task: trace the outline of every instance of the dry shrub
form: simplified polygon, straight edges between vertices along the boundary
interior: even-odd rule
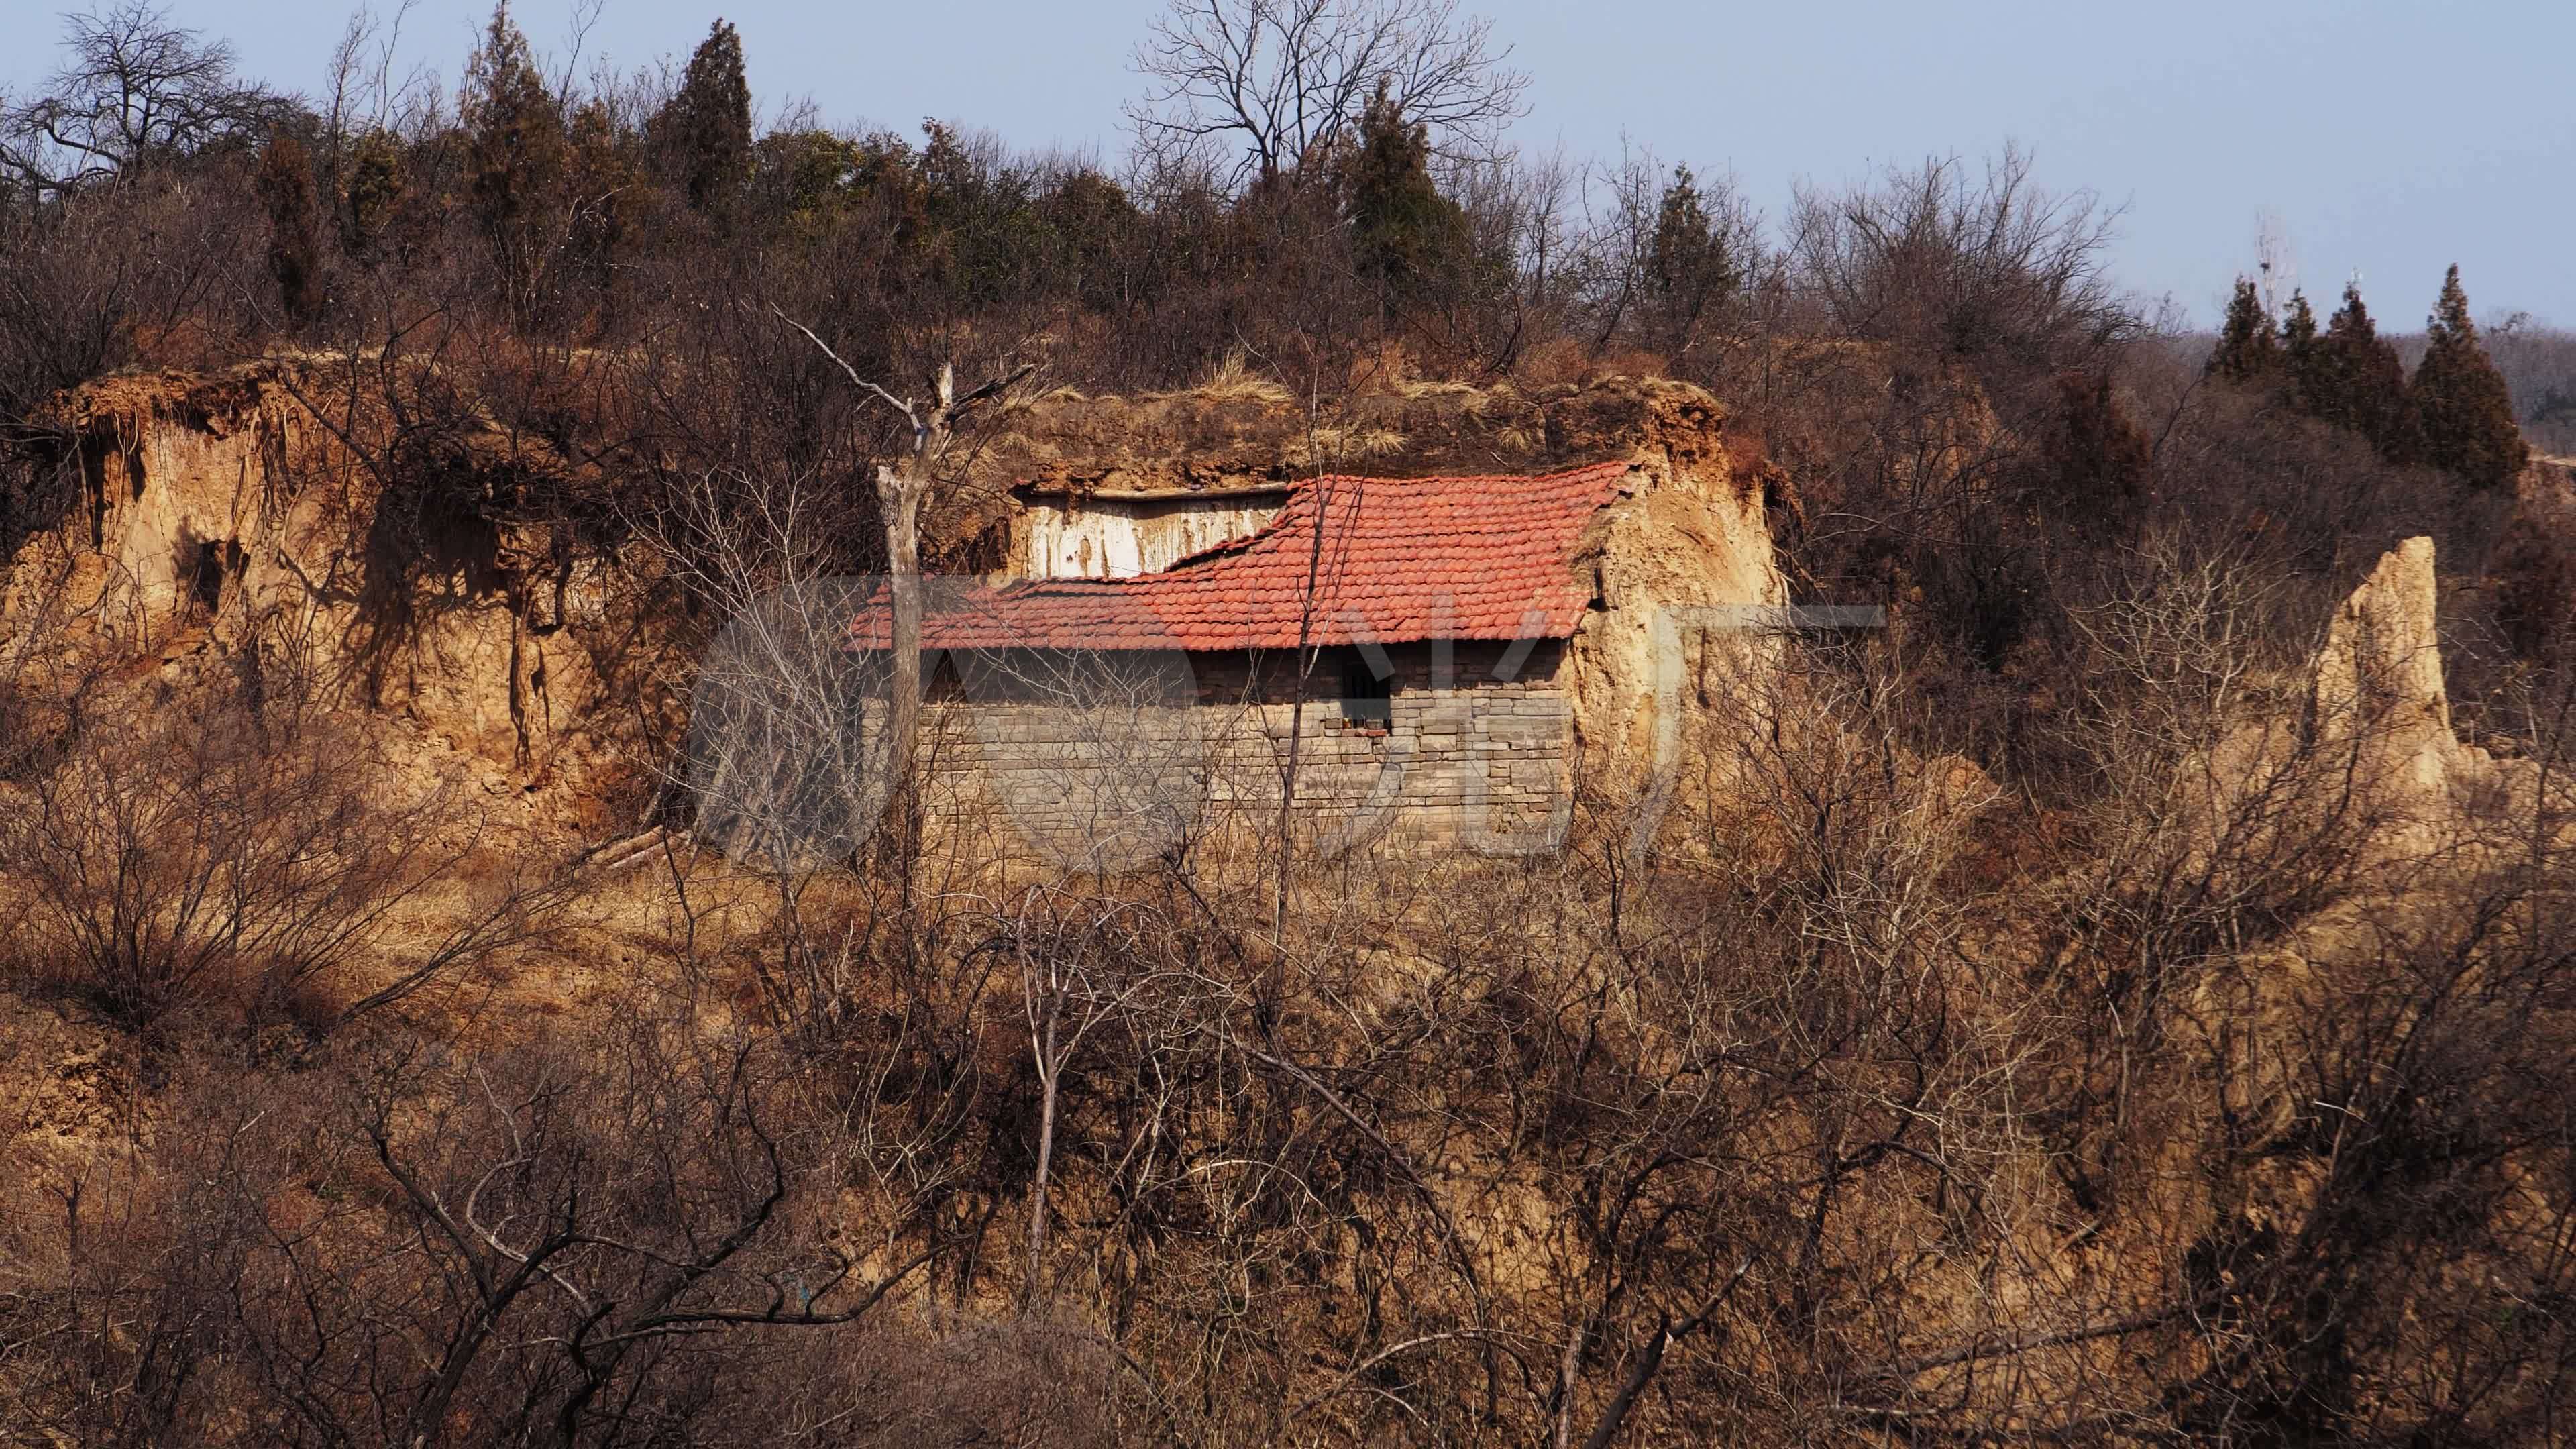
[[[29,907],[9,964],[30,985],[76,998],[129,1030],[152,1031],[183,1015],[207,1024],[285,1019],[316,1035],[356,1013],[390,1003],[445,969],[525,938],[563,883],[518,874],[467,892],[462,908],[414,941],[400,936],[401,915],[423,894],[452,881],[473,842],[451,786],[405,791],[378,750],[340,720],[268,721],[238,703],[220,699],[123,718],[89,718],[74,732],[58,760],[24,784],[25,806],[0,819],[0,876],[16,882]],[[390,984],[348,976],[398,944],[400,965]]]
[[[181,1007],[245,1001],[294,986],[339,962],[387,906],[420,839],[379,837],[354,753],[342,739],[316,732],[292,750],[274,746],[248,714],[228,713],[209,720],[164,717],[89,723],[58,765],[31,783],[31,805],[0,829],[0,861],[32,890],[35,908],[19,949],[39,981],[77,996],[129,1027],[147,1028]]]
[[[1296,400],[1284,386],[1253,371],[1243,351],[1236,349],[1228,352],[1189,393],[1209,401],[1244,401],[1285,405]]]
[[[704,1446],[810,1441],[917,1449],[992,1443],[1119,1444],[1129,1392],[1099,1335],[1064,1323],[897,1311],[918,1273],[871,1232],[834,1211],[836,1137],[791,1110],[780,1054],[659,1000],[595,1029],[512,1050],[465,1055],[395,1038],[314,1055],[286,1074],[195,1055],[175,1066],[168,1112],[150,1144],[46,1175],[0,1303],[0,1344],[15,1350],[0,1377],[0,1442],[343,1444],[653,1443]]]
[[[1517,385],[1531,391],[1560,386],[1581,386],[1609,377],[1661,377],[1669,375],[1663,356],[1628,346],[1599,347],[1577,337],[1553,337],[1527,347],[1511,373]]]
[[[300,1074],[183,1073],[119,1228],[59,1239],[0,1313],[0,1336],[32,1345],[0,1408],[79,1441],[395,1442],[436,1418],[451,1442],[728,1443],[1498,1442],[1819,1442],[1898,1424],[1926,1438],[2096,1440],[2111,1421],[2179,1442],[2437,1438],[2453,1423],[2498,1443],[2540,1436],[2566,1355],[2569,975],[2557,847],[2493,854],[2392,904],[2355,860],[2383,817],[2335,801],[2369,721],[2284,755],[2216,821],[2178,809],[2214,751],[2295,693],[2269,608],[2224,561],[2172,564],[2162,585],[2092,620],[2106,681],[2078,741],[2104,782],[2073,828],[1967,884],[1978,814],[2012,811],[1976,772],[1905,750],[1910,688],[1879,659],[1788,652],[1782,678],[1735,692],[1719,791],[1685,805],[1691,848],[1637,856],[1615,799],[1563,855],[1478,864],[1366,849],[1303,864],[1281,921],[1265,873],[1170,859],[1126,877],[1006,881],[969,851],[847,863],[792,880],[717,875],[666,857],[675,923],[604,1008],[510,1048],[334,1036]],[[665,1336],[662,1302],[729,1314]],[[825,1318],[889,1277],[898,1287],[862,1319]],[[2298,932],[2322,913],[2340,922],[2335,953]],[[434,1365],[466,1352],[444,1411]]]

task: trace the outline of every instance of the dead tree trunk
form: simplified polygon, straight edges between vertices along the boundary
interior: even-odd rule
[[[891,614],[887,776],[899,792],[909,777],[916,748],[923,693],[921,655],[924,608],[919,559],[919,516],[960,425],[971,409],[1030,376],[1035,365],[1025,364],[1006,376],[994,378],[960,397],[955,394],[953,368],[944,365],[937,374],[935,400],[922,407],[865,378],[814,332],[773,306],[771,311],[811,340],[859,389],[900,413],[911,427],[908,443],[898,461],[878,465],[876,481],[886,545]]]
[[[919,562],[919,513],[930,482],[920,444],[901,469],[880,464],[877,481],[887,553],[891,615],[890,643],[891,653],[888,777],[899,782],[909,777],[923,694],[921,639],[924,610]]]

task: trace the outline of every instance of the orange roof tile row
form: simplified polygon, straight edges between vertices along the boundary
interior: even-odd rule
[[[924,645],[936,649],[1242,650],[1295,648],[1304,629],[1312,644],[1399,643],[1439,638],[1485,640],[1569,636],[1590,600],[1571,572],[1572,553],[1591,518],[1625,490],[1629,464],[1607,463],[1545,476],[1391,479],[1325,478],[1298,485],[1276,518],[1255,533],[1185,559],[1164,571],[1115,580],[1040,580],[933,595],[925,612]],[[885,648],[890,616],[879,606],[852,622],[851,639],[856,648]],[[1314,606],[1307,612],[1310,571]]]

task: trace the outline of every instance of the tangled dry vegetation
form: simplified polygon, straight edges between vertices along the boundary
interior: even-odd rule
[[[181,611],[130,637],[81,607],[14,613],[0,882],[7,899],[7,1181],[0,1203],[0,1403],[12,1443],[755,1443],[2545,1442],[2565,1434],[2576,1246],[2565,699],[2522,676],[2518,741],[2459,745],[2442,685],[2429,542],[2395,553],[2328,619],[2223,559],[2155,558],[2141,587],[2075,616],[2091,668],[2057,709],[2049,749],[2087,784],[2043,799],[1943,754],[1900,644],[1792,651],[1723,701],[1716,777],[1645,855],[1631,849],[1635,799],[1593,789],[1561,855],[1424,860],[1383,844],[1328,855],[1253,821],[1116,876],[1034,870],[996,829],[896,815],[847,859],[790,875],[743,870],[671,832],[596,852],[599,781],[527,759],[522,702],[485,736],[435,687],[367,706],[361,658],[245,648],[264,633]],[[1385,400],[1388,429],[1492,420],[1580,449],[1584,410],[1446,395]],[[685,535],[640,526],[619,556],[717,578],[731,520],[684,512]],[[579,584],[464,590],[456,629],[579,616]],[[1236,387],[1082,416],[1194,429],[1279,400]],[[1630,387],[1591,394],[1622,429],[1689,394]]]
[[[1769,225],[1731,185],[1636,154],[1587,169],[1494,148],[1527,87],[1483,21],[1444,0],[1176,0],[1144,44],[1134,162],[1118,175],[934,122],[918,141],[751,103],[742,35],[719,21],[679,75],[556,67],[496,8],[451,96],[363,12],[310,101],[239,73],[229,47],[125,0],[71,16],[61,66],[34,95],[0,98],[0,1445],[402,1446],[1651,1444],[2526,1445],[2576,1440],[2575,489],[2549,464],[2511,487],[2398,457],[2274,387],[2232,383],[2116,293],[2095,198],[2043,192],[2018,152],[1800,189]],[[1275,818],[1222,820],[1117,874],[1033,860],[1001,823],[898,789],[876,830],[794,870],[752,870],[710,850],[679,784],[696,660],[760,601],[883,570],[894,547],[867,480],[908,445],[889,399],[949,370],[1037,380],[976,417],[920,520],[927,569],[989,569],[1014,485],[1082,492],[1352,472],[1518,473],[1649,449],[1757,495],[1796,602],[1883,607],[1890,627],[1846,647],[1796,641],[1709,697],[1687,789],[1642,850],[1622,769],[1586,772],[1565,850],[1504,860],[1334,849]],[[2535,442],[2569,450],[2563,336],[2495,329]]]

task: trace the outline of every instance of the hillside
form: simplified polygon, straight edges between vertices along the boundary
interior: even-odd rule
[[[93,1310],[195,1327],[199,1372],[149,1404],[93,1376],[116,1362],[21,1353],[0,1386],[33,1424],[149,1412],[173,1428],[306,1394],[317,1415],[424,1402],[410,1373],[378,1358],[389,1332],[471,1350],[445,1413],[468,1425],[592,1371],[650,1399],[841,1407],[863,1439],[1367,1436],[1420,1416],[1466,1438],[1608,1424],[1644,1438],[2124,1418],[2196,1435],[2212,1414],[2402,1418],[2463,1383],[2396,1376],[2434,1346],[2527,1367],[2530,1337],[2479,1338],[2494,1283],[2535,1302],[2556,1291],[2543,1079],[2569,1060],[2556,912],[2567,794],[2540,739],[2498,758],[2452,732],[2429,539],[2379,561],[2306,655],[2270,652],[2224,572],[2180,569],[2089,623],[2104,658],[2089,797],[2032,813],[1965,760],[1924,761],[1889,695],[1889,646],[1767,655],[1705,702],[1677,832],[1635,857],[1639,775],[1589,774],[1566,850],[1514,859],[1276,835],[1256,817],[1137,871],[1035,875],[1002,836],[930,813],[794,884],[696,842],[658,711],[686,713],[685,555],[632,504],[570,545],[517,509],[581,471],[494,428],[462,440],[490,472],[433,515],[375,485],[364,431],[318,425],[311,381],[290,364],[113,380],[72,398],[84,502],[20,549],[7,578],[13,709],[11,1066],[13,1333],[79,1334]],[[1454,388],[1387,394],[1337,421],[1382,477],[1632,456],[1709,477],[1808,528],[1784,478],[1750,483],[1714,398],[1677,384],[1614,382],[1527,397]],[[1235,384],[1143,400],[1046,395],[996,416],[969,474],[1076,492],[1297,475],[1315,426],[1274,392]],[[637,1361],[579,1347],[584,1319],[645,1343],[682,1324],[739,1324]],[[932,530],[971,553],[1012,505],[980,482]],[[488,1311],[537,1346],[483,1349],[456,1335]],[[2481,1420],[2511,1438],[2523,1399],[2491,1390]],[[2311,1360],[2321,1292],[2346,1346]],[[359,1307],[406,1294],[399,1328]],[[1030,1394],[1071,1366],[1082,1394]]]
[[[57,70],[0,100],[0,1446],[473,1446],[1746,1445],[2544,1445],[2576,1439],[2576,474],[2552,407],[2564,338],[2519,320],[2481,327],[2460,270],[2421,278],[2423,338],[2245,275],[2215,339],[2111,275],[2114,210],[2010,150],[1799,186],[1768,213],[1716,169],[1513,151],[1531,80],[1481,17],[1435,0],[1173,0],[1144,32],[1120,158],[1025,149],[957,124],[843,129],[750,87],[763,36],[720,22],[667,67],[545,54],[506,7],[477,23],[453,80],[410,66],[401,16],[356,18],[333,66],[296,92],[147,3],[67,15]],[[994,14],[938,50],[850,64],[978,68]]]

